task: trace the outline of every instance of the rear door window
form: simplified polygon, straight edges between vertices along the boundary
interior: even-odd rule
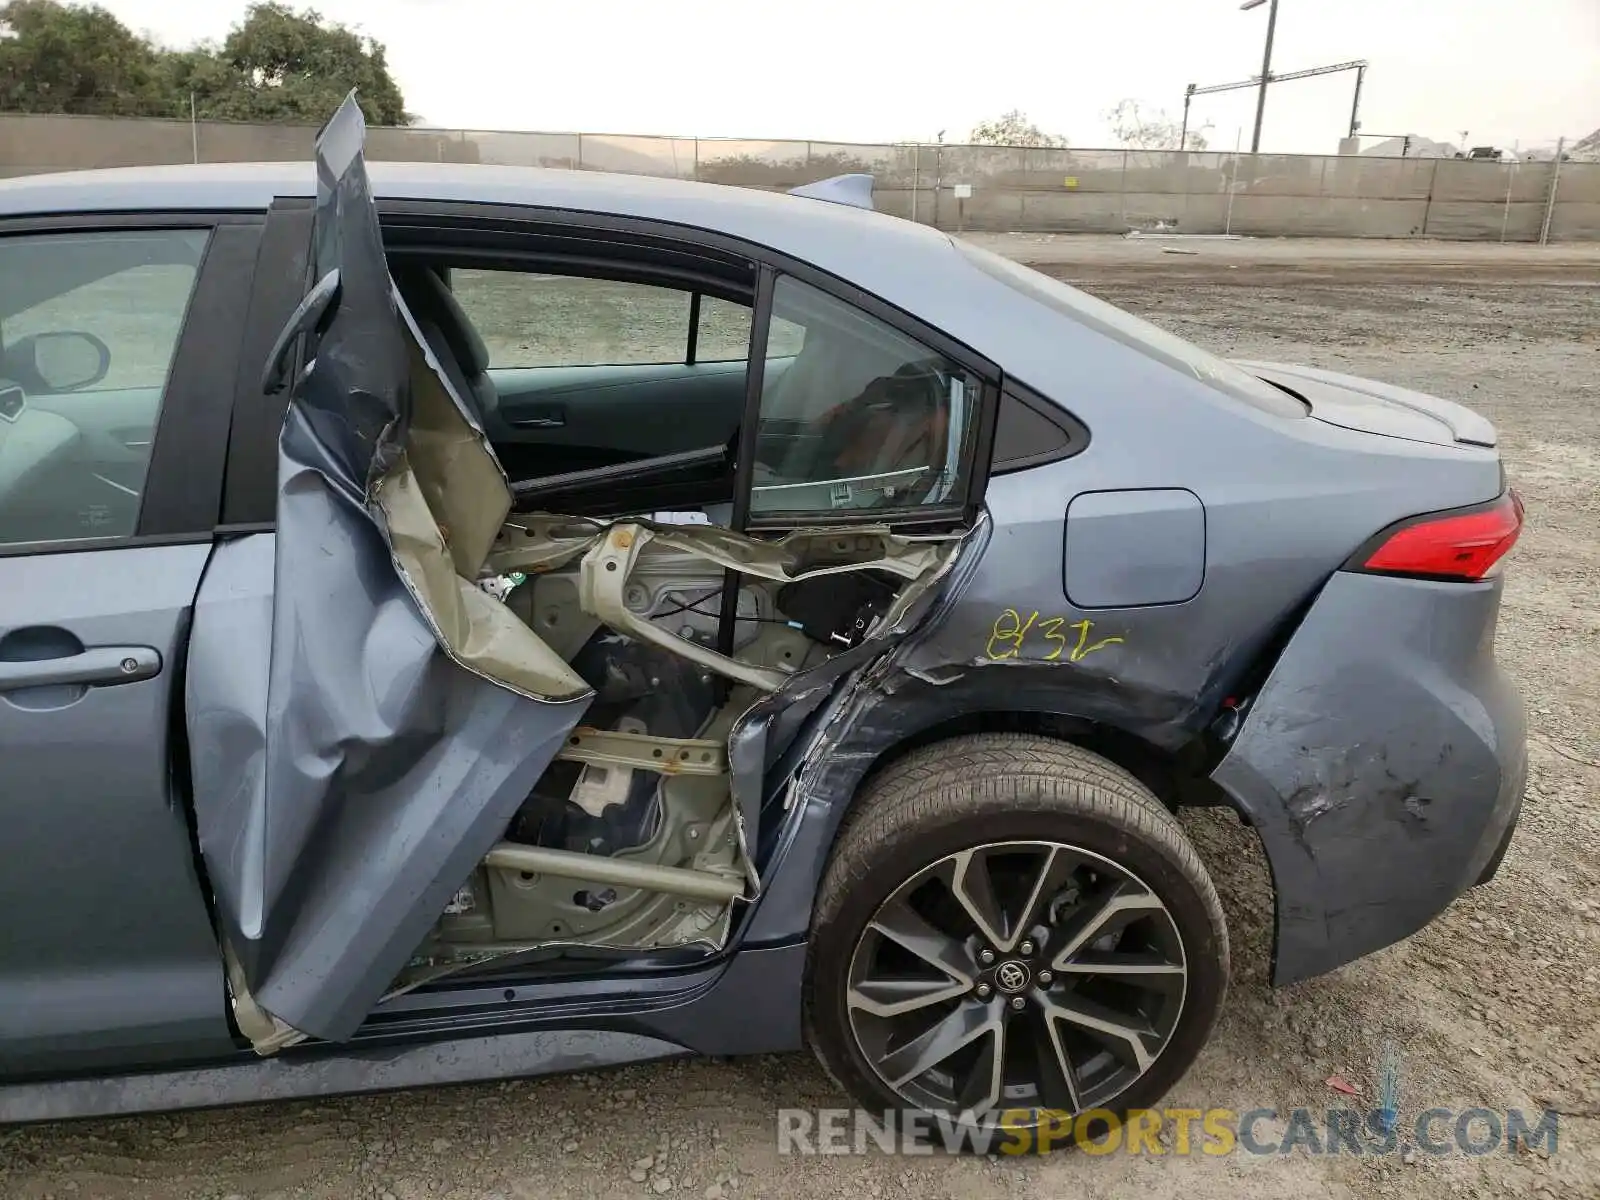
[[[623,281],[527,272],[452,268],[451,289],[488,349],[490,369],[684,363],[687,355],[691,294],[682,290]]]
[[[742,362],[748,357],[752,317],[750,306],[715,296],[664,286],[590,277],[457,267],[450,269],[451,289],[488,349],[491,370],[551,367],[652,365]],[[790,328],[773,337],[772,354],[794,353],[798,348],[798,331]]]

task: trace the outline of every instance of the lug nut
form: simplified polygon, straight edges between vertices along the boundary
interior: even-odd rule
[[[1038,982],[1042,985],[1049,985],[1053,980],[1053,973],[1048,970],[1043,970],[1038,973]]]
[[[1020,996],[1012,997],[1011,1004],[1012,1010],[1020,1010],[1024,1008],[1026,1003],[1024,997]]]
[[[1035,948],[1033,943],[1029,940],[1024,940],[1018,948],[1020,953],[1025,956],[1032,955]]]
[[[995,955],[992,950],[985,949],[980,952],[979,957],[980,962],[986,965],[992,964],[995,960]]]
[[[977,996],[981,999],[985,999],[989,997],[991,993],[991,987],[986,983],[979,983],[975,989]]]

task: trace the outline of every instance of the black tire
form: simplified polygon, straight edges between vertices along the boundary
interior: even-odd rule
[[[915,751],[871,779],[846,820],[817,894],[809,942],[805,1003],[806,1039],[832,1078],[869,1113],[931,1111],[899,1094],[876,1072],[852,1029],[849,997],[853,957],[882,905],[931,864],[980,844],[1046,842],[1080,848],[1129,872],[1160,900],[1180,941],[1185,975],[1176,1017],[1152,1062],[1121,1091],[1090,1107],[1118,1114],[1155,1106],[1186,1072],[1211,1034],[1227,990],[1229,950],[1225,919],[1210,877],[1172,814],[1127,771],[1071,743],[1024,734],[980,734],[951,739]]]

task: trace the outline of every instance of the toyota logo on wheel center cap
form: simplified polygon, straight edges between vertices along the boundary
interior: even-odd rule
[[[1025,963],[1014,960],[1008,960],[999,965],[995,973],[996,985],[1003,991],[1009,993],[1019,992],[1028,986],[1031,980],[1031,971]]]

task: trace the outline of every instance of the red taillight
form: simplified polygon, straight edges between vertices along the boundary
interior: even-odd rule
[[[1491,505],[1475,510],[1434,515],[1408,522],[1386,536],[1363,560],[1360,568],[1367,571],[1466,581],[1482,580],[1513,546],[1522,530],[1524,506],[1516,491],[1508,491]]]

